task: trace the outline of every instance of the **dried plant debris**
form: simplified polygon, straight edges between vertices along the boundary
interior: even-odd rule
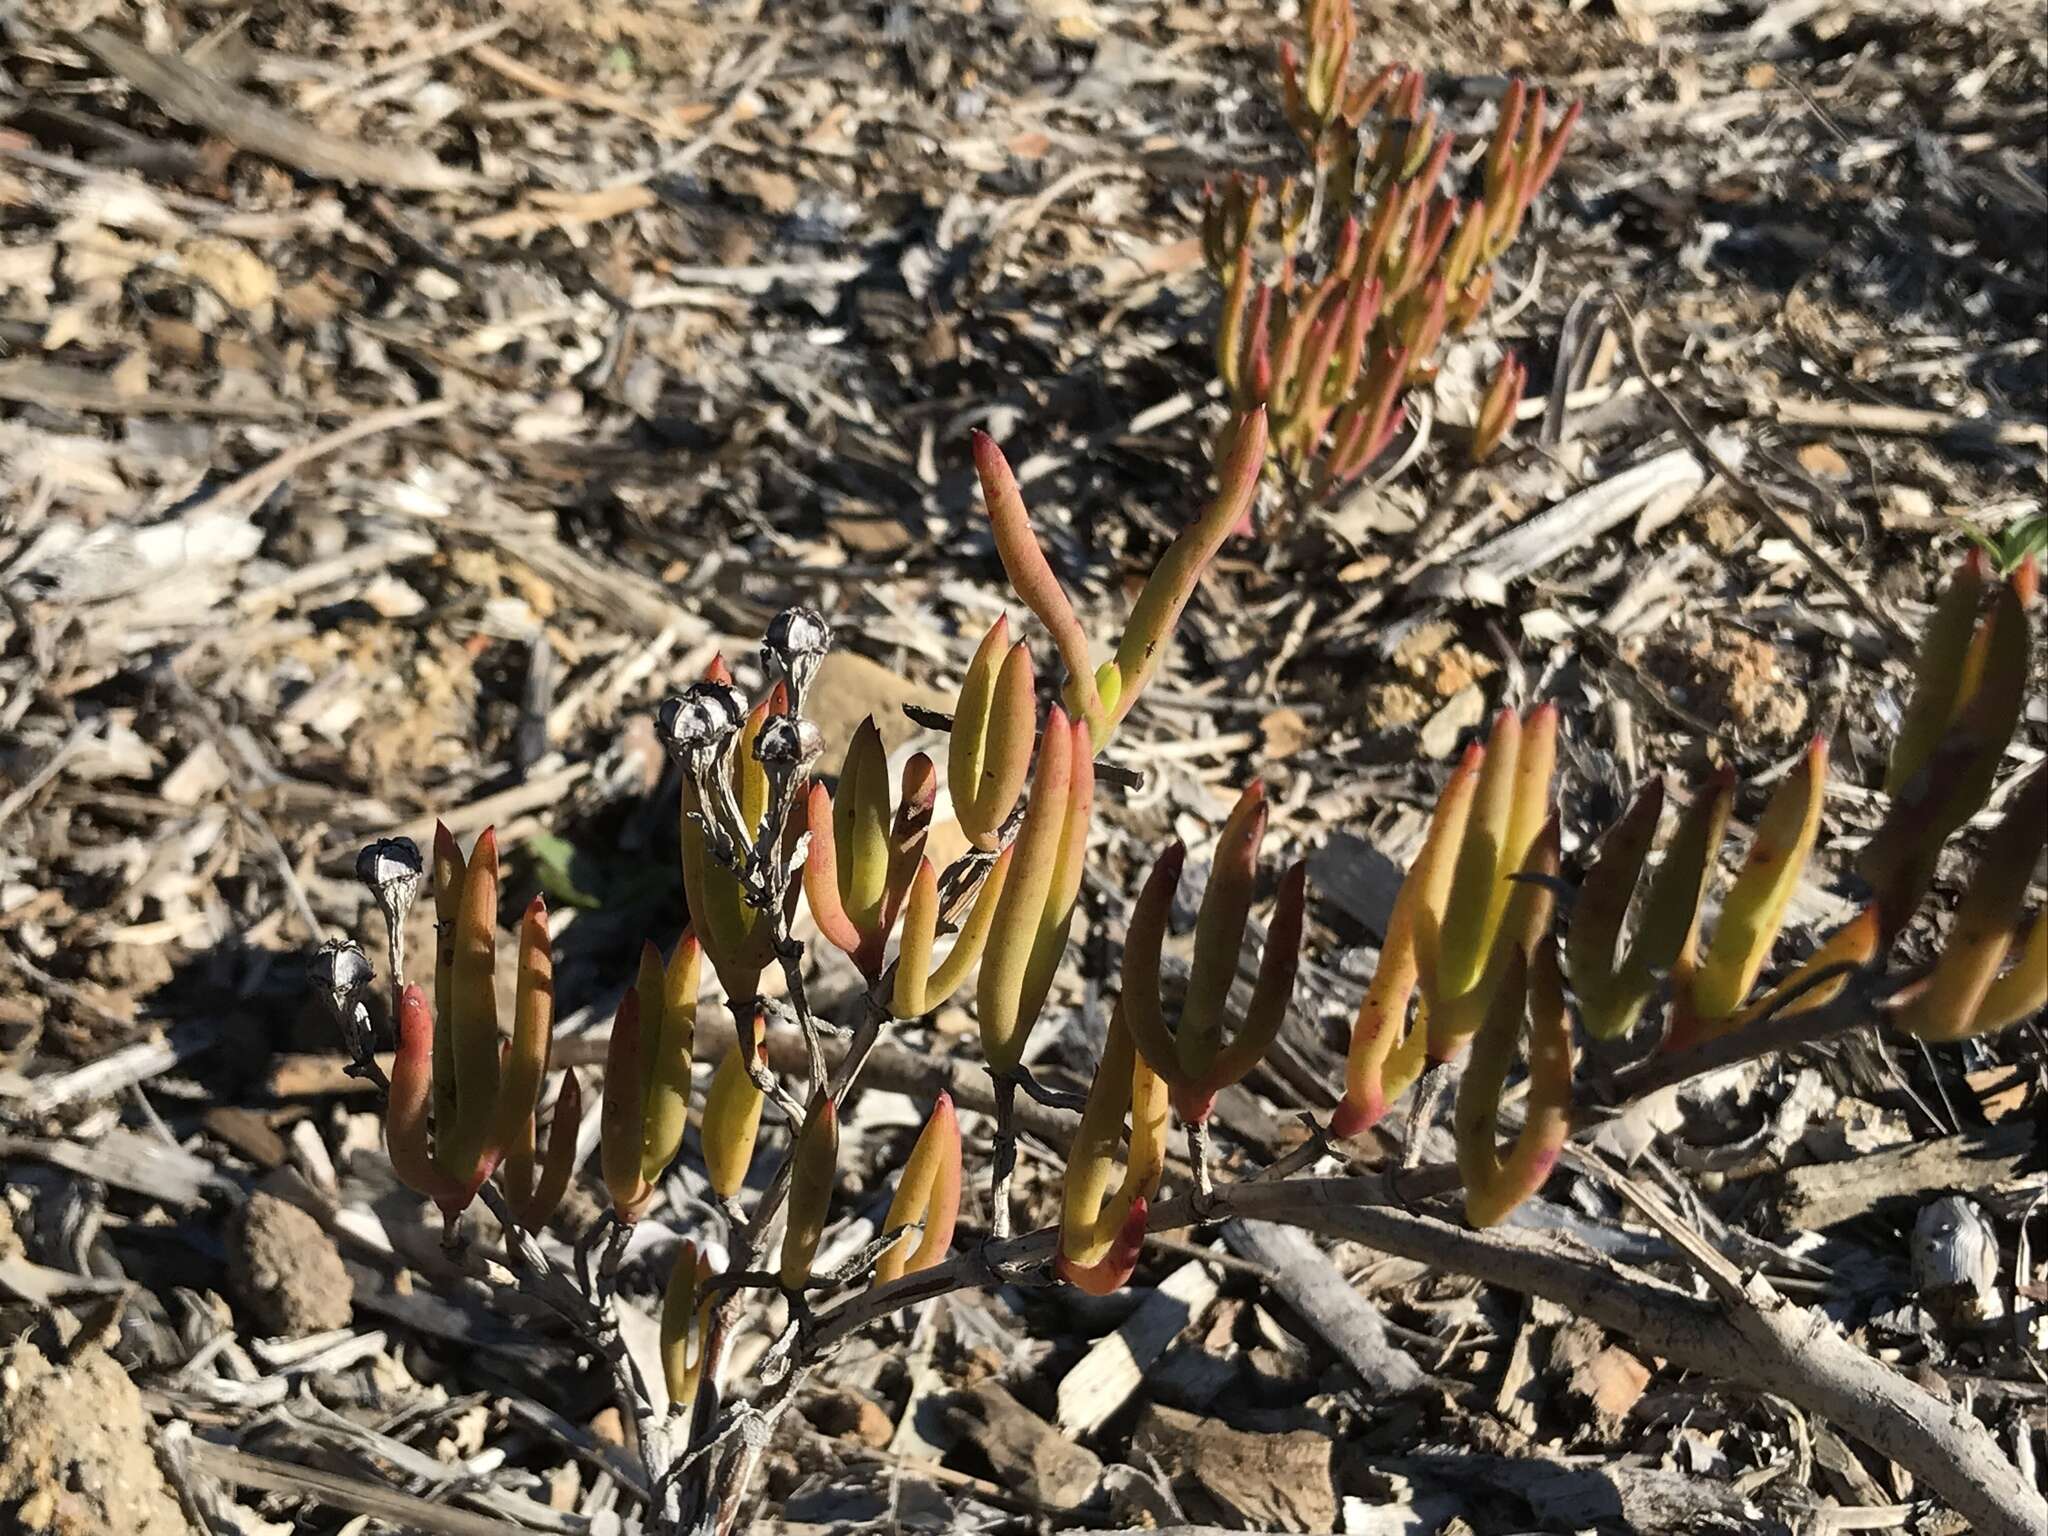
[[[2048,44],[2019,0],[1903,12],[1859,0],[1394,9],[992,0],[968,7],[260,4],[226,11],[25,2],[0,29],[0,1525],[47,1532],[619,1530],[651,1509],[645,1426],[619,1410],[622,1371],[661,1409],[697,1398],[722,1274],[789,1150],[793,1188],[731,1358],[761,1394],[850,1273],[896,1285],[1057,1228],[1029,1265],[834,1340],[755,1451],[752,1528],[1475,1530],[1958,1530],[1953,1507],[1888,1449],[1741,1370],[1774,1348],[1760,1294],[1813,1311],[1830,1368],[1882,1367],[2026,1470],[2047,1459],[2048,1244],[2040,843],[2048,733],[2025,559],[2047,545]],[[1405,1177],[1400,1199],[1297,1230],[1249,1216],[1168,1231],[1155,1214],[1278,1165],[1301,1178]],[[1900,1029],[1801,1032],[1884,955]],[[881,985],[894,1022],[850,1093],[811,1105],[790,1091],[841,1062]],[[741,704],[706,780],[661,700]],[[1708,1360],[1600,1308],[1715,1319]],[[1495,940],[1552,923],[1563,943],[1495,971]],[[786,912],[809,962],[785,967],[758,901]],[[1678,1081],[1668,1041],[1727,1063]],[[1602,1273],[1570,1307],[1527,1296]]]

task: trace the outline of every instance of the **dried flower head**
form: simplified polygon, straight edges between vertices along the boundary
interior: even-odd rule
[[[823,751],[822,735],[812,721],[797,714],[776,714],[766,719],[754,740],[752,750],[755,760],[772,771],[797,772],[810,766]]]
[[[373,978],[372,967],[362,949],[350,939],[330,938],[318,948],[308,970],[309,982],[346,1030],[353,1021],[356,1000]]]
[[[425,867],[420,849],[410,838],[394,837],[371,842],[360,850],[356,863],[356,875],[372,892],[388,922],[402,925],[425,878]]]
[[[681,694],[665,698],[657,709],[656,732],[672,757],[688,768],[713,752],[728,747],[748,715],[745,697],[731,682],[706,679],[691,685]]]
[[[764,670],[770,680],[788,683],[793,710],[801,712],[805,696],[832,644],[833,632],[821,613],[806,606],[793,606],[778,613],[765,631],[761,652]]]

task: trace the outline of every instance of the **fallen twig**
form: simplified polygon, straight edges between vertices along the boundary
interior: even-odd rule
[[[76,33],[77,41],[109,69],[155,100],[170,116],[213,132],[229,142],[315,176],[411,191],[450,191],[482,186],[487,179],[442,164],[428,153],[374,146],[317,128],[175,58],[153,54],[104,27],[93,26]]]

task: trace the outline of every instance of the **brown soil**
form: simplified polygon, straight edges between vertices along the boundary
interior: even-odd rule
[[[230,1278],[237,1295],[264,1336],[295,1336],[348,1326],[354,1287],[333,1242],[309,1214],[271,1195],[256,1194],[236,1219],[231,1235]]]
[[[154,1459],[139,1392],[117,1363],[97,1345],[87,1346],[68,1365],[56,1365],[25,1340],[0,1355],[0,1527],[27,1536],[182,1536],[191,1528]]]

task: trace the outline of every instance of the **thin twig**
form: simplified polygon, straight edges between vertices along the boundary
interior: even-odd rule
[[[1011,1187],[1015,1171],[1017,1135],[1015,1114],[1017,1085],[1015,1077],[1005,1075],[997,1078],[995,1085],[995,1128],[990,1167],[990,1227],[992,1236],[997,1240],[1008,1239],[1012,1228]]]

